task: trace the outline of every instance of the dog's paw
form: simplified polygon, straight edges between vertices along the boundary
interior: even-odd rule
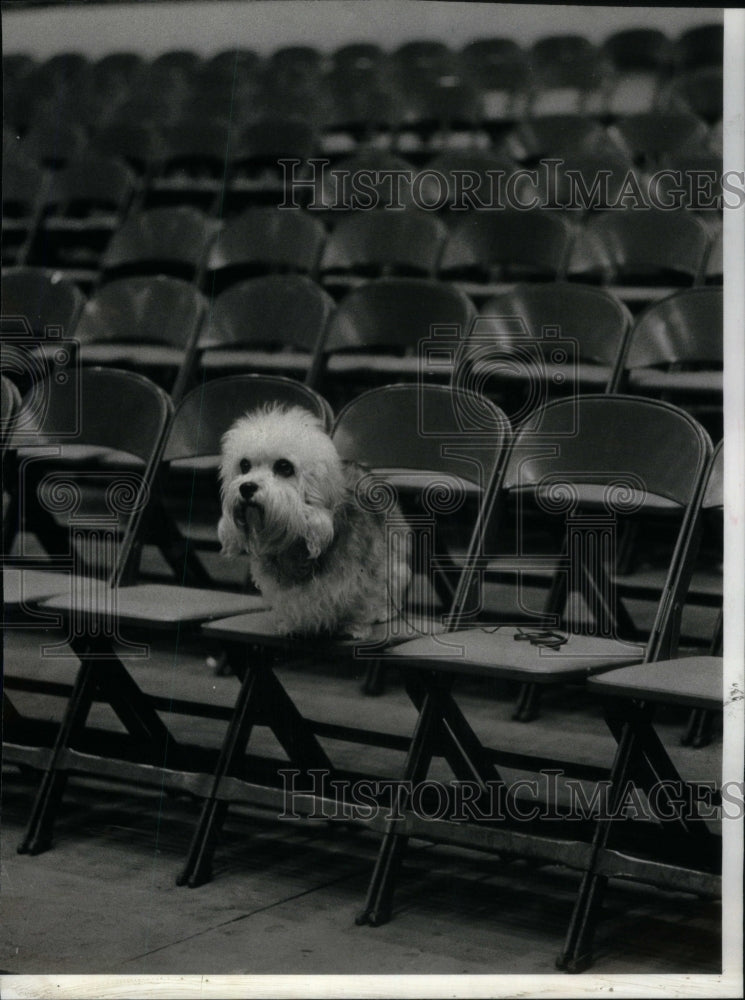
[[[342,624],[339,629],[339,635],[356,640],[365,640],[371,637],[372,631],[372,625],[368,622],[354,622]]]

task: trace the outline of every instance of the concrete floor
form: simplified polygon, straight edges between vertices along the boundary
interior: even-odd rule
[[[0,969],[7,974],[396,974],[551,974],[568,922],[579,876],[564,869],[503,862],[494,856],[412,842],[391,923],[379,928],[354,926],[374,862],[378,836],[370,831],[322,821],[281,821],[265,812],[233,808],[216,854],[213,882],[194,890],[174,885],[199,809],[195,801],[83,778],[70,780],[52,850],[32,858],[15,852],[31,803],[35,778],[7,766],[2,775],[2,930],[0,934]],[[681,894],[613,883],[598,936],[594,972],[601,974],[716,973],[720,968],[720,905]],[[555,691],[546,700],[541,718],[526,726],[510,721],[514,689],[471,685],[460,691],[460,702],[478,732],[518,751],[547,751],[583,762],[609,763],[614,746],[596,703],[578,689]],[[284,680],[302,710],[313,704],[313,716],[409,733],[415,716],[395,675],[381,698],[364,698],[359,691],[359,677],[317,671],[285,671]],[[165,645],[132,672],[146,689],[230,705],[237,688],[236,678],[211,676],[200,649],[183,647],[176,659]],[[721,733],[708,749],[696,751],[677,745],[685,717],[667,709],[659,720],[662,734],[684,778],[703,778],[719,773]],[[39,672],[38,634],[14,630],[6,639],[6,672],[26,676]],[[402,758],[365,760],[365,769],[395,774]],[[45,676],[61,679],[73,675],[70,662],[44,663]],[[361,750],[337,744],[334,759],[344,765],[359,762]],[[220,740],[220,724],[201,722],[206,740]],[[267,735],[258,731],[258,745],[270,746]]]

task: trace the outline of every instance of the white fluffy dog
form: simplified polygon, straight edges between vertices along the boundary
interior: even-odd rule
[[[323,631],[365,639],[373,622],[388,620],[408,585],[410,574],[407,556],[386,542],[386,513],[375,510],[372,504],[361,505],[358,485],[366,470],[353,463],[343,462],[315,415],[299,407],[269,406],[239,419],[223,437],[221,466],[222,514],[218,528],[223,554],[232,558],[245,551],[249,556],[251,577],[271,608],[278,632],[287,633],[315,633]]]

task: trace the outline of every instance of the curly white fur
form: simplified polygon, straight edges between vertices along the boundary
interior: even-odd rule
[[[365,471],[353,463],[344,463],[316,417],[305,409],[272,406],[240,418],[223,437],[221,466],[222,514],[218,527],[223,554],[231,558],[247,552],[252,579],[272,609],[278,631],[285,633],[312,633],[323,631],[365,638],[374,622],[388,620],[396,609],[392,607],[392,594],[400,601],[409,583],[410,572],[406,555],[387,543],[386,514],[361,508],[356,488]]]

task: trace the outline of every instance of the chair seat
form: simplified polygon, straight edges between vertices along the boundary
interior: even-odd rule
[[[113,612],[119,621],[126,624],[168,629],[180,624],[197,623],[253,611],[257,612],[267,607],[261,598],[254,595],[222,592],[213,590],[157,584],[146,584],[135,586],[118,588],[112,602]],[[71,596],[69,591],[44,602],[43,607],[69,614],[71,609]],[[89,594],[81,600],[76,601],[76,613],[100,611],[100,605]]]
[[[183,349],[161,344],[90,343],[80,347],[80,358],[84,364],[99,364],[113,366],[124,364],[140,366],[177,367],[182,363],[184,355]]]
[[[702,371],[668,372],[653,370],[640,370],[632,373],[629,377],[629,391],[642,390],[648,391],[711,394],[723,394],[723,373],[719,371]]]
[[[721,710],[723,703],[723,660],[719,657],[705,655],[629,666],[609,672],[591,680],[590,685],[597,693],[608,696],[641,699],[658,703],[673,704],[712,710]]]
[[[304,372],[309,367],[310,359],[307,353],[292,351],[267,351],[236,349],[205,350],[200,362],[202,368],[216,370],[231,369],[235,368],[243,372],[259,369],[283,370],[288,369],[294,369]]]
[[[337,652],[347,651],[351,656],[362,647],[369,645],[393,645],[407,642],[415,636],[442,632],[444,627],[434,620],[413,614],[407,618],[397,618],[390,621],[373,624],[369,637],[362,639],[354,639],[348,636],[310,635],[305,638],[302,648],[303,655],[320,654],[330,649]],[[254,614],[245,614],[210,622],[202,626],[202,633],[213,638],[250,643],[258,640],[264,645],[270,645],[297,650],[298,635],[282,635],[275,630],[273,613],[265,611]]]
[[[23,604],[34,604],[59,595],[68,597],[73,587],[73,578],[71,572],[58,572],[39,569],[28,569],[12,567],[6,567],[3,571],[3,602],[6,608],[17,607]],[[94,584],[94,580],[86,577],[76,578],[75,588]]]
[[[488,375],[500,381],[511,382],[528,382],[532,384],[538,380],[558,386],[570,386],[580,385],[599,390],[603,390],[611,378],[612,370],[609,366],[582,362],[575,365],[563,365],[548,363],[538,365],[530,362],[516,362],[513,370],[490,362],[487,358],[482,362],[474,365],[474,376]]]
[[[496,630],[490,628],[461,630],[435,637],[427,636],[402,645],[391,652],[391,659],[402,667],[408,664],[449,673],[462,673],[540,683],[553,683],[583,678],[592,673],[638,662],[644,656],[644,646],[636,644],[581,635],[572,636],[558,649],[535,646],[526,640],[516,641],[517,629],[510,625]]]
[[[374,354],[351,353],[353,354],[336,354],[329,358],[327,369],[328,373],[335,375],[362,372],[378,372],[390,375],[417,376],[422,372],[423,359],[417,356],[397,356]],[[438,366],[438,373],[444,378],[450,377],[452,369],[450,365]]]

